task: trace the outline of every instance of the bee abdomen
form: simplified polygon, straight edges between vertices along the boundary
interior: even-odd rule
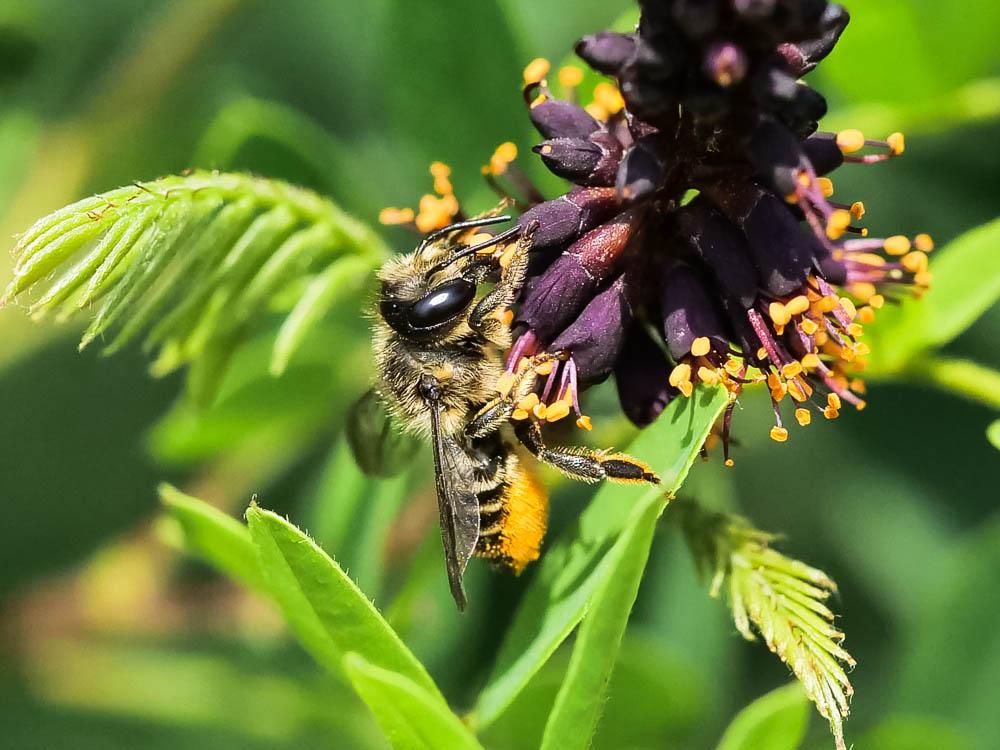
[[[547,495],[544,488],[537,480],[521,463],[512,452],[508,458],[506,475],[496,486],[478,493],[480,508],[480,535],[476,551],[477,556],[493,560],[520,574],[530,562],[539,558],[541,542],[546,530],[548,507]]]

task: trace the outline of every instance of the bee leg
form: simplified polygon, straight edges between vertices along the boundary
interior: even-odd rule
[[[475,307],[469,315],[469,326],[487,340],[502,347],[510,346],[510,320],[504,318],[507,312],[516,299],[524,283],[528,265],[528,252],[532,243],[532,232],[525,231],[514,245],[506,250],[500,261],[502,270],[498,283]]]
[[[511,420],[518,408],[527,409],[539,402],[537,396],[533,396],[534,403],[522,406],[524,401],[534,389],[538,376],[536,368],[559,359],[563,355],[544,352],[521,360],[516,374],[505,373],[502,378],[514,378],[505,384],[498,384],[499,392],[497,396],[481,407],[468,423],[465,429],[467,436],[474,438],[484,437],[500,429],[503,424]]]
[[[552,466],[570,478],[590,483],[605,479],[621,483],[640,483],[659,484],[659,479],[647,465],[630,456],[610,450],[593,450],[583,447],[549,447],[544,444],[540,427],[529,419],[516,424],[515,434],[522,444],[539,460]]]

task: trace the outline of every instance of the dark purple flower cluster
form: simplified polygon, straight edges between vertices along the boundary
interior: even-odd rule
[[[546,63],[537,60],[525,72],[531,120],[545,139],[535,150],[550,170],[575,184],[566,195],[528,208],[519,221],[538,222],[536,269],[516,316],[524,330],[508,358],[513,369],[523,356],[542,350],[566,352],[568,360],[551,374],[544,395],[572,393],[614,372],[624,412],[638,425],[650,423],[676,394],[690,395],[696,382],[725,385],[735,395],[746,382],[766,382],[776,409],[775,441],[788,439],[778,404],[789,398],[799,424],[808,424],[814,411],[834,419],[845,402],[862,409],[863,384],[850,373],[864,367],[863,324],[901,287],[926,287],[930,237],[871,239],[855,223],[865,212],[862,203],[835,203],[828,174],[847,161],[870,163],[903,153],[902,135],[872,142],[856,131],[816,132],[827,105],[822,96],[799,79],[831,51],[848,21],[846,10],[825,0],[641,0],[642,18],[634,33],[603,32],[581,39],[575,50],[592,68],[617,80],[617,90],[597,89],[593,103],[581,108],[571,88],[566,99],[557,99],[548,85]]]
[[[524,92],[531,120],[544,139],[534,150],[550,170],[573,184],[566,194],[544,202],[512,163],[516,149],[503,144],[483,172],[496,188],[502,174],[515,189],[506,191],[523,210],[520,225],[535,224],[532,270],[515,318],[520,333],[507,359],[511,373],[529,356],[545,350],[565,357],[549,372],[526,418],[559,419],[575,410],[581,427],[590,423],[579,411],[579,391],[614,374],[624,412],[639,426],[652,422],[675,395],[689,396],[697,383],[724,385],[735,397],[746,383],[765,382],[775,407],[774,440],[787,440],[779,404],[791,400],[798,424],[807,425],[815,412],[834,419],[845,403],[863,409],[863,383],[854,376],[865,364],[864,326],[885,302],[908,288],[919,291],[930,282],[926,253],[934,246],[928,236],[869,239],[861,226],[863,203],[833,201],[833,182],[826,176],[846,162],[874,163],[898,156],[905,148],[901,133],[873,142],[857,131],[817,132],[827,102],[800,78],[831,52],[849,20],[845,8],[825,0],[640,0],[642,18],[633,33],[602,32],[579,40],[575,50],[595,71],[611,78],[597,85],[588,104],[581,105],[583,72],[574,66],[558,70],[559,99],[548,82],[549,63],[537,59],[526,68]]]

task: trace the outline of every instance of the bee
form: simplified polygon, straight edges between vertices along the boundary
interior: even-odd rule
[[[535,390],[537,376],[565,353],[540,353],[524,359],[514,374],[506,371],[503,357],[512,344],[512,309],[525,282],[534,226],[516,226],[492,236],[482,233],[482,228],[511,220],[495,212],[431,232],[412,253],[392,258],[380,269],[377,309],[374,313],[373,349],[380,381],[377,387],[391,414],[405,430],[431,438],[440,524],[450,589],[460,611],[466,607],[463,575],[472,556],[486,558],[517,573],[538,558],[547,523],[548,495],[523,458],[524,450],[575,479],[592,482],[607,478],[623,482],[659,482],[646,465],[619,452],[546,446],[538,423],[531,419],[511,420],[517,405]],[[481,284],[494,284],[482,297],[478,294]]]

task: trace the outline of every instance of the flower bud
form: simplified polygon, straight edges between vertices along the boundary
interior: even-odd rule
[[[813,256],[820,254],[816,247],[820,243],[814,236],[803,231],[799,223],[786,205],[772,194],[751,183],[734,182],[712,186],[708,191],[712,200],[727,218],[742,230],[748,242],[761,285],[772,295],[782,297],[799,290],[811,269]]]
[[[738,46],[729,42],[720,42],[712,45],[708,50],[704,59],[703,68],[705,75],[719,86],[726,88],[740,83],[746,75],[749,65],[749,61],[744,51]]]
[[[621,156],[621,145],[609,134],[599,130],[588,139],[568,138],[559,138],[548,140],[532,149],[540,155],[545,164],[555,174],[578,184],[590,186],[600,186],[613,184]]]
[[[591,300],[580,314],[550,345],[551,351],[564,351],[569,353],[577,370],[577,377],[581,386],[590,385],[605,380],[612,371],[622,349],[626,330],[632,322],[632,310],[627,296],[624,276],[619,276],[615,281]]]
[[[527,324],[544,343],[550,341],[576,317],[604,281],[611,277],[617,268],[618,262],[632,235],[634,214],[628,210],[611,221],[595,228],[576,241],[552,263],[525,295],[518,313],[518,322]]]
[[[672,4],[673,16],[679,27],[690,37],[698,38],[706,36],[716,28],[719,18],[719,3],[715,0],[675,0]]]
[[[783,125],[769,118],[763,118],[751,138],[747,148],[748,154],[759,176],[780,196],[789,196],[797,190],[799,173],[804,167],[800,141]]]
[[[538,131],[546,138],[585,138],[596,131],[602,128],[601,124],[582,108],[568,101],[547,98],[529,109],[529,116]]]
[[[579,188],[557,198],[537,204],[520,216],[517,222],[519,226],[526,226],[533,222],[537,222],[537,228],[533,237],[532,254],[548,249],[566,245],[611,215],[620,205],[614,188]]]
[[[575,53],[597,71],[606,75],[617,76],[629,61],[635,57],[637,44],[635,34],[626,34],[606,31],[584,37],[576,43]]]
[[[696,339],[706,337],[710,340],[711,350],[721,354],[728,350],[727,337],[721,317],[713,301],[718,296],[711,293],[704,278],[689,265],[682,262],[674,262],[662,274],[660,292],[661,311],[665,338],[670,355],[676,362],[688,356]]]
[[[835,133],[815,133],[802,143],[803,150],[817,175],[826,175],[843,165],[845,155],[837,143]]]
[[[615,380],[620,402],[625,415],[638,427],[646,426],[655,420],[677,393],[668,383],[671,367],[660,345],[651,338],[644,325],[637,322],[630,327],[614,370]]]
[[[849,14],[844,7],[836,4],[828,4],[820,20],[821,32],[819,36],[795,44],[786,42],[777,49],[788,64],[793,75],[800,77],[813,70],[834,48],[850,20]]]
[[[666,160],[662,144],[662,137],[658,132],[638,139],[626,154],[618,168],[616,183],[616,188],[621,198],[627,202],[640,200],[655,190],[662,182],[665,171]]]
[[[745,237],[724,216],[699,199],[677,212],[677,224],[681,235],[694,249],[712,273],[724,296],[735,299],[745,309],[750,308],[756,300],[758,292],[758,275],[750,259],[750,252]]]

